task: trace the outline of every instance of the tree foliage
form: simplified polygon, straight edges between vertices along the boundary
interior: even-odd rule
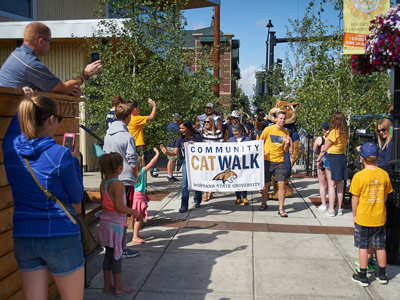
[[[111,13],[120,19],[111,18],[103,20],[94,33],[93,37],[86,40],[86,48],[91,52],[98,52],[103,63],[103,71],[87,85],[84,90],[85,95],[89,95],[87,102],[87,106],[90,116],[89,120],[91,124],[97,123],[99,127],[98,131],[100,135],[104,135],[104,124],[107,113],[111,106],[111,97],[117,94],[121,95],[125,100],[134,99],[140,103],[140,115],[149,115],[151,108],[147,103],[147,99],[151,98],[157,103],[157,115],[156,120],[147,124],[144,128],[145,142],[148,147],[152,147],[164,141],[166,125],[171,122],[173,113],[179,113],[183,119],[193,120],[193,116],[204,110],[205,102],[217,102],[212,93],[212,87],[218,82],[206,69],[210,64],[210,49],[184,49],[184,28],[186,21],[178,7],[184,7],[186,1],[181,0],[167,1],[162,0],[152,1],[138,0],[134,1],[126,0],[100,0],[101,7],[108,4],[111,8]],[[196,59],[197,70],[193,73],[189,68]]]
[[[342,1],[334,0],[309,1],[309,5],[302,19],[298,20],[290,20],[287,34],[288,38],[300,38],[300,41],[290,41],[290,49],[287,53],[285,64],[282,71],[285,76],[278,78],[276,68],[271,76],[278,79],[282,91],[276,97],[299,103],[299,107],[297,111],[298,123],[310,133],[318,133],[321,123],[330,119],[331,115],[338,111],[343,112],[352,123],[352,116],[368,113],[377,114],[388,111],[391,100],[389,93],[390,78],[388,72],[374,73],[370,75],[355,75],[351,67],[351,56],[342,55],[343,49],[343,35],[341,31],[342,13]],[[338,26],[326,25],[324,18],[324,8],[330,4],[338,14]]]

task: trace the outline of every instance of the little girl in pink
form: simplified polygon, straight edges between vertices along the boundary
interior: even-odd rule
[[[132,225],[133,231],[133,235],[132,244],[141,244],[146,243],[142,236],[138,234],[144,218],[145,222],[148,218],[148,214],[147,210],[149,198],[146,194],[146,178],[145,173],[149,170],[155,165],[159,157],[159,152],[157,148],[152,148],[155,154],[151,161],[144,167],[141,167],[140,174],[137,179],[136,183],[134,187],[134,193],[132,209],[137,210],[139,215],[137,218],[133,219],[133,223]],[[138,165],[139,167],[144,164],[143,160],[139,160]]]

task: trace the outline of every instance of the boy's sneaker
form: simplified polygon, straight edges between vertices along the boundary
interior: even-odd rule
[[[381,284],[387,284],[388,282],[387,276],[388,275],[384,274],[379,275],[377,272],[375,275],[377,281]]]
[[[329,217],[335,217],[335,211],[333,210],[329,210],[325,211],[324,215],[325,215]]]
[[[338,217],[339,216],[343,216],[344,212],[343,214],[343,209],[338,209],[337,212]]]
[[[124,250],[123,249],[123,253],[122,258],[131,258],[135,257],[139,255],[139,251],[132,250],[128,249]]]
[[[369,285],[369,281],[367,277],[361,277],[358,272],[357,274],[353,274],[352,277],[352,281],[359,283],[361,286],[368,287]]]
[[[328,208],[327,205],[322,205],[322,204],[317,208],[320,210],[324,212],[327,211]]]

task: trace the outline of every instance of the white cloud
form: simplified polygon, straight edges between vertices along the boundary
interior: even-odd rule
[[[256,83],[255,73],[257,69],[257,67],[253,65],[251,65],[246,68],[247,69],[241,70],[241,78],[239,82],[239,85],[242,89],[246,95],[250,97],[254,95],[254,92],[253,88]]]
[[[207,27],[203,24],[205,23],[199,22],[201,23],[197,23],[192,25],[193,29],[194,30],[201,29]]]
[[[265,28],[267,24],[267,20],[265,19],[261,19],[257,21],[252,23],[253,27],[258,28]]]

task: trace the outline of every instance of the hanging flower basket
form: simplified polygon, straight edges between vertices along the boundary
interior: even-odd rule
[[[390,8],[388,12],[384,15],[380,15],[371,21],[370,32],[366,39],[366,44],[365,53],[369,58],[370,64],[375,67],[379,72],[400,64],[400,5]]]
[[[373,72],[378,72],[379,70],[378,68],[370,63],[370,57],[366,55],[352,55],[351,58],[351,66],[355,73],[361,75],[373,74],[371,73]]]

